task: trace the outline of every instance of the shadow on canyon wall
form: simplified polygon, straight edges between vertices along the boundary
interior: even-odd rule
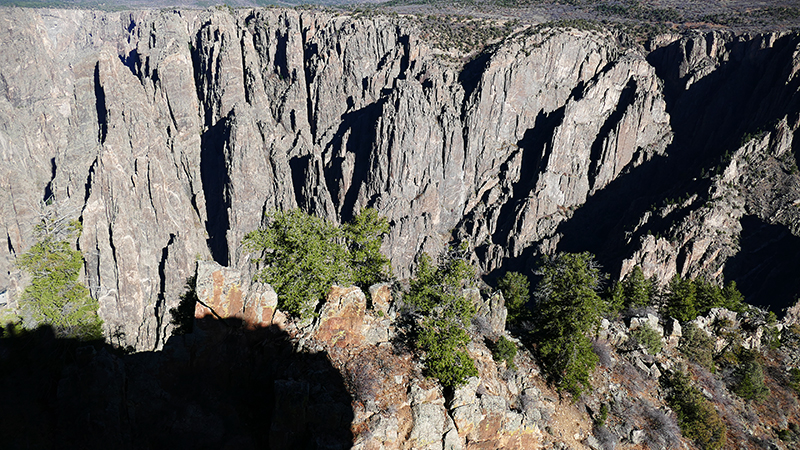
[[[3,448],[115,449],[178,448],[223,449],[343,449],[352,447],[351,423],[354,417],[348,392],[338,371],[332,367],[325,354],[296,353],[286,333],[273,327],[247,331],[237,319],[218,320],[209,317],[196,321],[195,332],[181,336],[172,336],[162,351],[126,354],[104,343],[57,338],[48,326],[20,334],[6,329],[0,341],[0,394],[4,407],[0,409],[0,440]]]
[[[724,272],[726,279],[736,280],[739,289],[751,303],[780,314],[784,308],[790,307],[797,301],[800,290],[800,278],[797,273],[800,263],[800,238],[791,234],[786,227],[767,223],[756,216],[749,215],[741,218],[742,230],[739,241],[741,249],[734,257],[728,260]]]
[[[800,77],[792,77],[788,72],[799,38],[791,35],[780,38],[769,48],[759,48],[759,43],[738,41],[726,43],[731,58],[721,64],[711,73],[685,88],[687,76],[681,77],[677,71],[682,57],[679,41],[652,52],[647,58],[664,82],[665,97],[674,135],[673,143],[667,148],[667,158],[658,157],[624,173],[602,190],[590,197],[557,231],[563,236],[558,246],[559,251],[589,251],[595,254],[603,267],[614,277],[619,275],[619,261],[631,255],[644,232],[665,235],[673,224],[677,223],[707,200],[711,179],[701,174],[715,174],[726,164],[730,154],[741,145],[746,136],[771,129],[782,116],[796,117],[800,112]],[[774,272],[787,264],[791,258],[774,258],[773,252],[754,252],[760,235],[767,246],[772,237],[748,232],[752,225],[743,220],[742,250],[733,262],[737,269],[725,270],[726,279],[738,280],[749,272],[742,264],[768,272]],[[788,297],[800,294],[800,286],[789,286],[777,297],[744,281],[742,288],[748,302],[760,305],[774,305],[776,310],[790,301]],[[698,193],[699,199],[687,208],[679,208],[665,218],[655,218],[633,236],[629,235],[646,211],[671,200],[689,198]],[[783,236],[786,228],[775,225]],[[791,261],[795,269],[800,266],[797,261]]]

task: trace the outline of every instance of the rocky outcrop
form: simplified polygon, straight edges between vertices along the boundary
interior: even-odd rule
[[[353,402],[332,407],[352,410],[353,449],[425,449],[540,448],[550,440],[543,433],[546,419],[555,413],[554,394],[540,384],[537,368],[528,352],[516,357],[517,369],[511,371],[498,366],[483,341],[483,335],[504,334],[505,309],[499,296],[482,300],[479,291],[470,292],[476,301],[495,312],[487,317],[488,309],[477,314],[489,323],[504,319],[500,331],[477,325],[472,328],[473,340],[468,352],[476,361],[480,376],[471,378],[448,398],[440,385],[423,375],[420,364],[413,351],[396,340],[396,324],[375,305],[368,309],[365,296],[358,287],[332,287],[312,323],[284,321],[278,327],[274,321],[252,322],[244,318],[251,304],[260,302],[263,295],[242,282],[240,273],[213,263],[199,262],[197,274],[197,304],[194,334],[215,342],[230,334],[237,327],[256,331],[274,329],[284,330],[295,351],[324,356],[341,375]],[[310,398],[312,387],[300,380],[292,380],[276,386],[275,411],[281,411],[281,417],[274,415],[271,430],[288,443],[297,442],[306,425],[311,426],[320,404]],[[372,291],[380,292],[386,285],[376,285]],[[574,406],[563,403],[561,407],[574,410]],[[272,289],[266,286],[265,291],[274,296]]]
[[[468,142],[476,154],[487,157],[486,162],[477,164],[475,197],[469,204],[461,228],[480,249],[486,271],[498,267],[505,258],[518,257],[529,246],[552,236],[561,222],[570,218],[574,209],[620,174],[663,152],[670,141],[669,119],[654,70],[639,53],[623,51],[608,35],[553,31],[532,37],[513,40],[490,58],[475,91],[467,104],[467,125],[477,122],[493,124],[487,127],[469,126]],[[543,249],[552,250],[553,242],[548,242]]]

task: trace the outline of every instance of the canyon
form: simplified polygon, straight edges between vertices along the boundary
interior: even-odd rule
[[[490,283],[509,270],[531,273],[542,254],[591,251],[614,280],[638,266],[664,286],[674,274],[717,282],[736,280],[747,302],[781,313],[798,299],[800,256],[800,34],[789,32],[738,34],[725,30],[669,32],[639,43],[592,23],[522,24],[471,53],[443,49],[415,17],[299,8],[103,11],[0,8],[0,207],[0,295],[6,305],[15,305],[27,281],[14,261],[36,242],[34,226],[48,213],[79,220],[84,228],[77,245],[85,260],[85,282],[99,303],[106,336],[118,346],[149,354],[166,349],[181,356],[192,344],[168,345],[175,330],[168,311],[178,306],[188,279],[208,267],[231,272],[242,290],[264,296],[264,286],[252,285],[252,257],[240,244],[245,234],[265,224],[269,210],[299,208],[337,223],[348,221],[362,208],[375,208],[392,225],[382,247],[399,279],[408,279],[421,253],[437,254],[452,240],[468,242],[472,260]],[[398,377],[397,395],[407,417],[440,417],[436,430],[411,428],[396,442],[456,442],[463,429],[454,411],[460,408],[474,424],[473,442],[514,446],[519,433],[541,436],[542,430],[521,414],[492,404],[528,392],[535,410],[558,414],[544,385],[522,380],[538,373],[532,360],[514,381],[497,381],[490,392],[476,385],[446,400],[427,380],[410,382],[413,363],[387,353],[388,336],[370,335],[339,346],[320,337],[318,324],[293,331],[295,351],[300,335],[320,341],[309,355],[330,352],[338,374],[359,371],[347,362],[367,341],[374,345],[365,361],[394,361],[396,371],[382,371],[386,384]],[[492,427],[509,431],[499,442],[481,433],[479,417],[493,417]],[[475,344],[491,379],[500,379],[485,345]],[[367,320],[376,331],[392,327],[361,311],[352,328]],[[380,407],[365,401],[363,410],[341,412],[343,422]],[[400,437],[402,425],[376,421],[373,426]],[[115,372],[125,373],[118,358],[102,356]],[[571,433],[586,440],[586,422]],[[269,400],[289,406],[295,400],[271,396]],[[315,359],[300,363],[311,368],[327,364]],[[312,391],[309,383],[286,392]],[[564,414],[583,414],[565,405]],[[343,387],[330,395],[347,396]]]
[[[468,240],[482,272],[531,268],[534,256],[555,251],[593,251],[612,276],[624,275],[635,263],[664,282],[674,273],[736,279],[751,303],[789,307],[800,287],[784,270],[796,267],[800,228],[797,128],[798,36],[788,33],[753,35],[712,32],[659,36],[644,48],[625,46],[609,32],[555,27],[526,28],[487,49],[462,66],[422,39],[412,20],[390,16],[351,16],[337,13],[275,9],[106,12],[8,9],[3,11],[2,86],[2,228],[7,242],[0,250],[0,284],[11,300],[21,292],[23,277],[13,260],[33,244],[33,228],[44,208],[56,208],[84,223],[79,245],[86,260],[86,278],[107,328],[136,349],[159,349],[170,334],[166,312],[176,305],[197,260],[210,260],[246,271],[250,258],[239,245],[244,234],[263,224],[265,211],[298,207],[336,222],[349,220],[361,207],[372,207],[391,221],[391,232],[383,246],[399,278],[409,277],[413,259],[422,252],[437,254],[452,237]]]

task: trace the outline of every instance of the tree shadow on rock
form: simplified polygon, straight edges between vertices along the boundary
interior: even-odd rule
[[[297,353],[288,334],[276,327],[249,329],[238,319],[219,320],[209,317],[197,320],[194,333],[171,337],[162,351],[125,354],[102,342],[87,343],[72,339],[57,339],[48,327],[29,332],[6,331],[0,340],[0,393],[7,407],[0,409],[0,440],[5,448],[131,448],[342,449],[352,447],[353,436],[350,427],[354,417],[350,395],[339,372],[332,366],[324,353]]]

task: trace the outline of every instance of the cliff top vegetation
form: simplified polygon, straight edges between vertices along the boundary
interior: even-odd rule
[[[601,22],[616,27],[636,29],[637,33],[657,31],[677,31],[700,28],[708,29],[729,28],[738,31],[766,31],[797,28],[800,24],[800,0],[757,1],[733,0],[722,2],[711,0],[684,2],[673,0],[662,0],[657,2],[638,0],[404,0],[377,1],[373,0],[350,1],[334,0],[233,0],[219,1],[209,0],[109,1],[89,0],[0,0],[0,6],[47,8],[116,10],[166,8],[186,8],[191,9],[215,7],[232,10],[236,8],[269,7],[332,8],[347,11],[407,14],[419,14],[440,16],[455,15],[497,19],[515,19],[530,23],[588,20]]]

